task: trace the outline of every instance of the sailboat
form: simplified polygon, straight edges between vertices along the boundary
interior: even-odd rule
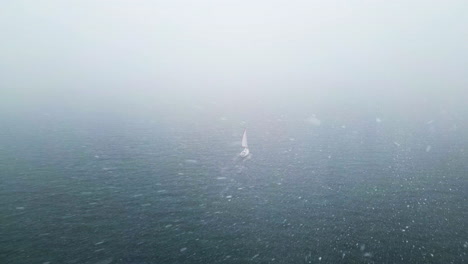
[[[243,158],[248,156],[250,152],[249,151],[247,141],[247,136],[246,131],[245,129],[243,134],[242,141],[242,147],[244,148],[242,152],[238,155]]]

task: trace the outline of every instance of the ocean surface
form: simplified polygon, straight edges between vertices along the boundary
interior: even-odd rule
[[[140,264],[147,263],[468,263],[468,137],[466,120],[442,111],[435,116],[413,115],[408,117],[347,111],[310,114],[292,112],[282,113],[256,113],[255,118],[225,115],[220,112],[194,107],[192,111],[172,115],[90,113],[73,114],[41,112],[25,115],[3,115],[0,138],[0,262],[11,264],[35,263],[46,264],[84,263],[97,264],[124,263]],[[251,155],[248,159],[239,159],[241,136],[246,127]]]

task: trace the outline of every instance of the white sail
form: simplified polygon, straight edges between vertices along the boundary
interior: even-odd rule
[[[245,130],[243,135],[242,142],[242,147],[247,148],[248,148],[247,139],[246,130]]]

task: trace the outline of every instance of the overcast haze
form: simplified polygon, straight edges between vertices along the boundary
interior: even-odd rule
[[[9,264],[42,263],[80,263],[87,264],[156,263],[468,263],[468,33],[468,1],[344,0],[303,1],[251,0],[153,0],[9,0],[0,4],[0,262]],[[248,135],[248,146],[241,144],[243,135]]]
[[[0,11],[0,28],[2,35],[0,46],[0,72],[3,103],[13,106],[28,107],[57,106],[64,102],[73,103],[78,109],[82,106],[107,107],[115,104],[150,105],[172,102],[172,106],[180,107],[190,103],[218,102],[235,108],[239,104],[274,104],[286,100],[292,104],[339,104],[349,102],[397,102],[408,107],[426,100],[433,104],[460,102],[466,98],[468,53],[466,46],[468,35],[468,8],[465,1],[210,1],[6,1]]]

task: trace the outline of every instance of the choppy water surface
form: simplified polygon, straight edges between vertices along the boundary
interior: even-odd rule
[[[463,263],[468,261],[468,200],[467,135],[462,124],[431,120],[421,120],[405,123],[378,117],[364,117],[342,122],[337,118],[271,115],[261,120],[250,120],[245,124],[235,118],[225,117],[181,120],[141,118],[73,118],[60,122],[52,117],[37,119],[5,120],[6,127],[0,136],[0,257],[3,263],[100,263],[430,263]],[[240,151],[240,137],[247,124],[252,156],[245,161],[235,157]]]

